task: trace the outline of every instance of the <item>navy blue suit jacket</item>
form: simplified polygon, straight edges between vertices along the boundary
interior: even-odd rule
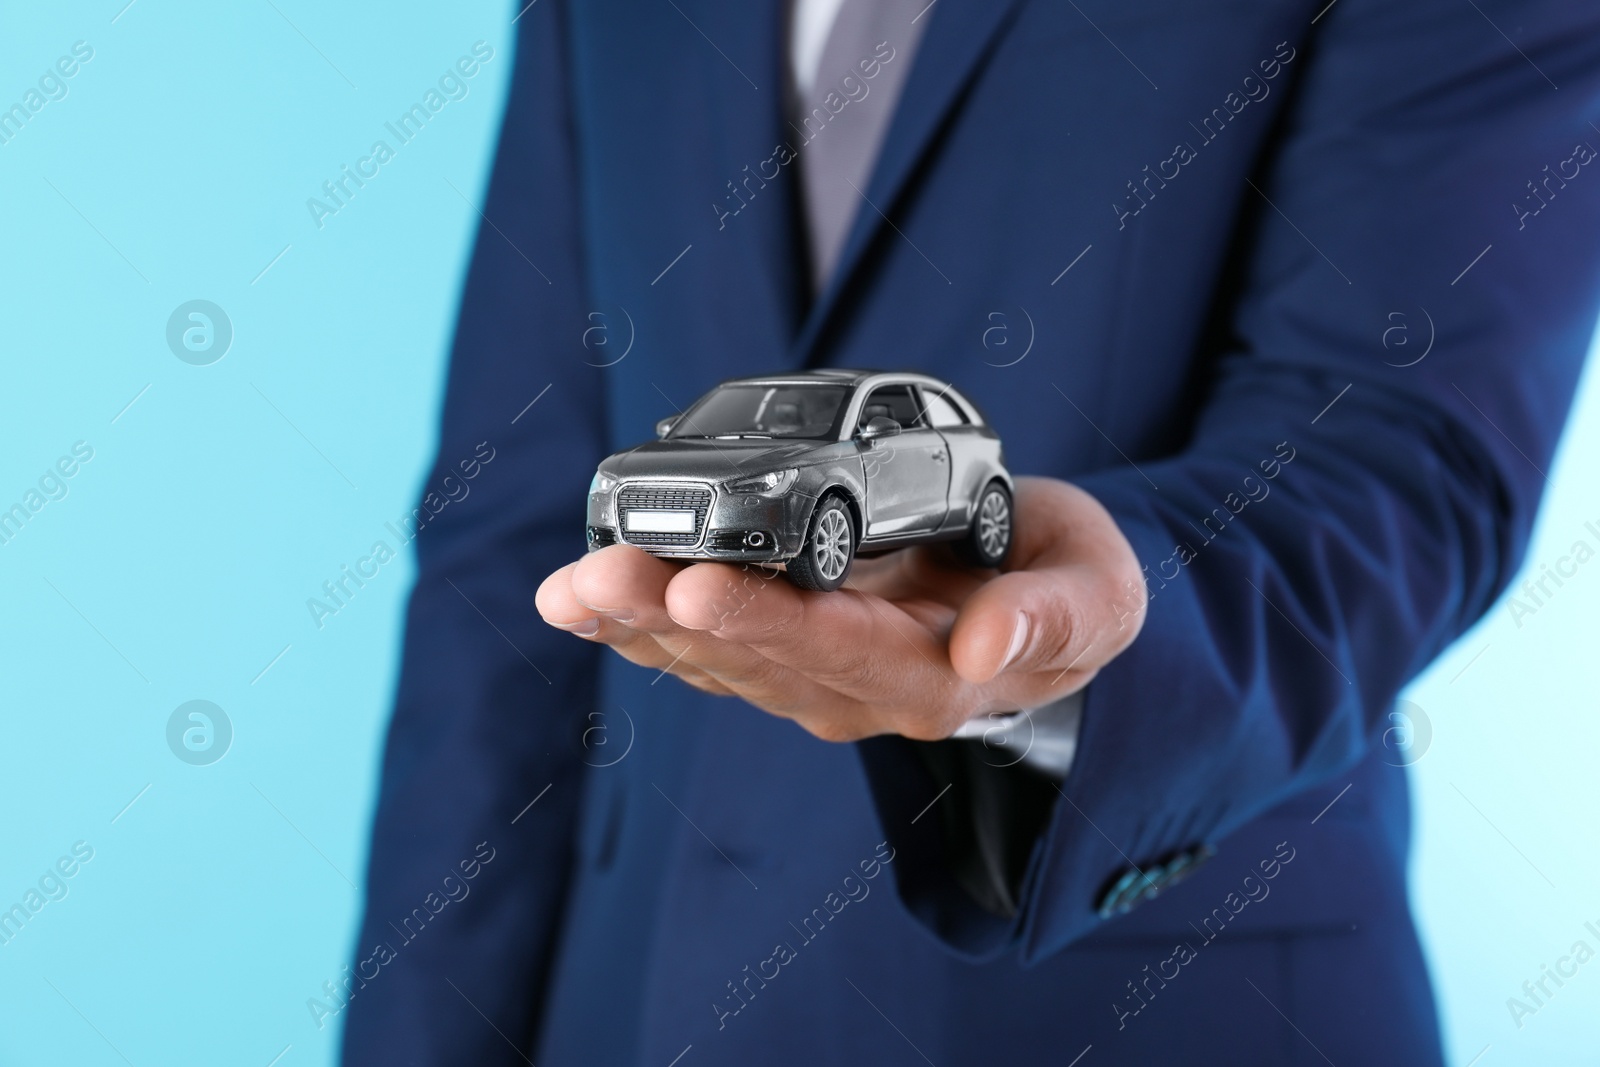
[[[939,0],[834,282],[810,300],[796,208],[798,132],[784,117],[783,3],[543,1],[521,15],[515,77],[462,304],[432,486],[489,441],[496,457],[421,534],[397,703],[385,757],[344,1045],[349,1064],[594,1064],[1035,1063],[1093,1063],[1428,1064],[1441,1058],[1433,1001],[1406,900],[1406,761],[1381,743],[1397,691],[1489,607],[1518,565],[1593,324],[1600,274],[1599,9],[1567,0],[1140,0]],[[982,910],[953,878],[938,817],[918,818],[942,788],[909,741],[828,744],[735,700],[709,697],[546,626],[532,608],[538,582],[583,551],[585,488],[600,457],[649,437],[654,422],[733,375],[821,364],[915,368],[956,382],[999,426],[1013,471],[1072,479],[1107,505],[1145,564],[1152,598],[1142,636],[1089,687],[1077,762],[1030,856],[1012,918]],[[1097,909],[1119,874],[1204,844],[1218,855],[1184,883],[1109,921]],[[442,879],[471,865],[466,896],[442,900]]]

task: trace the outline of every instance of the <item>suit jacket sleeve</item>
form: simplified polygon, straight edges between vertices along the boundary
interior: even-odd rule
[[[1015,949],[1028,961],[1056,951],[1095,929],[1104,886],[1122,870],[1222,836],[1290,796],[1337,774],[1369,750],[1400,688],[1489,608],[1519,564],[1594,322],[1600,283],[1600,130],[1591,124],[1600,76],[1600,25],[1593,10],[1553,3],[1482,5],[1517,40],[1515,49],[1470,5],[1342,0],[1299,42],[1298,82],[1248,188],[1233,275],[1220,280],[1223,343],[1195,377],[1205,399],[1181,453],[1087,476],[1079,482],[1110,509],[1146,566],[1151,599],[1142,636],[1089,687],[1076,762],[1028,858],[1014,917],[980,909],[951,874],[937,819],[910,820],[937,788],[899,740],[876,739],[861,746],[884,826],[898,850],[899,893],[912,914],[957,952],[980,958]],[[1212,541],[1202,525],[1218,509],[1227,509],[1230,529]],[[1271,496],[1240,509],[1245,476]]]
[[[399,686],[383,764],[355,970],[361,981],[347,1010],[345,1063],[523,1063],[536,1038],[536,1019],[569,876],[582,767],[577,739],[590,706],[598,652],[543,624],[534,608],[534,593],[543,577],[581,553],[585,485],[602,450],[600,373],[585,364],[574,170],[560,47],[560,8],[544,3],[524,13],[504,125],[463,296],[448,378],[437,463],[427,480],[421,510],[430,516],[414,540],[419,573],[408,611]],[[487,854],[468,882],[461,863]],[[435,911],[453,884],[468,891]],[[376,946],[388,946],[390,959],[371,962]]]

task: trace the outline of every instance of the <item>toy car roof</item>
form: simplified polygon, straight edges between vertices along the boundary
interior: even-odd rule
[[[823,383],[857,385],[870,379],[882,376],[903,377],[910,380],[929,381],[939,381],[928,375],[913,371],[888,371],[875,369],[833,368],[816,368],[732,379],[722,382],[723,386],[740,385]]]

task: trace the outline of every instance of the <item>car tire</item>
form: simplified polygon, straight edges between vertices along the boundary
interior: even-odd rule
[[[962,561],[974,567],[997,568],[1004,562],[1013,542],[1014,515],[1011,494],[999,480],[989,482],[980,494],[974,508],[972,523],[965,537],[953,546]]]
[[[855,524],[848,506],[843,498],[836,494],[830,494],[821,500],[812,515],[800,553],[787,563],[787,573],[791,582],[800,588],[815,591],[832,591],[838,589],[847,578],[854,560],[856,544]]]

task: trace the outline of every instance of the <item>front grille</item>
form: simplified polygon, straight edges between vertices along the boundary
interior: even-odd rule
[[[712,499],[710,488],[698,486],[634,483],[626,485],[619,491],[617,499],[619,534],[627,543],[643,546],[690,546],[698,544]],[[649,509],[690,509],[694,515],[694,529],[692,533],[670,533],[633,531],[627,529],[627,511],[632,508]]]

